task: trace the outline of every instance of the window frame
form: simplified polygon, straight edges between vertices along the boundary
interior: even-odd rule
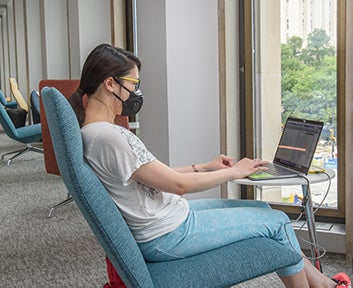
[[[239,19],[241,19],[239,27],[240,31],[239,36],[239,53],[240,63],[243,63],[244,69],[240,76],[240,110],[244,112],[240,122],[241,144],[241,157],[254,158],[254,127],[256,119],[254,113],[254,63],[253,58],[254,44],[253,7],[253,1],[239,0]],[[337,20],[337,125],[338,147],[338,158],[339,158],[337,174],[338,179],[337,194],[337,209],[321,208],[317,212],[316,217],[318,221],[344,223],[345,219],[345,189],[346,185],[345,180],[345,169],[346,165],[345,160],[346,134],[345,136],[346,118],[346,90],[346,72],[345,68],[346,58],[345,50],[346,44],[346,0],[337,0],[337,11],[338,15]],[[282,210],[293,217],[299,215],[297,206],[285,204],[270,204],[273,208]],[[242,199],[254,199],[254,188],[247,186],[242,188],[241,195]]]

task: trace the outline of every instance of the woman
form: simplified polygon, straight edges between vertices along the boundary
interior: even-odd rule
[[[234,179],[245,177],[257,171],[266,170],[262,165],[267,162],[245,158],[236,162],[230,157],[221,155],[210,162],[173,169],[158,161],[146,148],[139,138],[124,128],[114,124],[115,115],[132,116],[140,110],[143,102],[139,78],[140,60],[131,53],[104,43],[96,47],[89,55],[83,67],[79,89],[71,96],[70,101],[75,110],[80,123],[84,146],[84,155],[101,180],[119,208],[131,230],[146,260],[151,261],[162,261],[186,257],[251,237],[266,237],[271,238],[301,253],[300,248],[287,216],[280,211],[273,210],[264,202],[257,201],[217,200],[200,200],[188,201],[180,195],[206,190]],[[322,274],[305,258],[298,265],[276,271],[286,287],[345,287]],[[341,273],[341,278],[347,276]]]

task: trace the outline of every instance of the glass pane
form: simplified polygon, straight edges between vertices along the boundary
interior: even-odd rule
[[[337,0],[254,0],[254,21],[255,25],[254,48],[254,67],[256,82],[254,87],[256,124],[255,133],[256,144],[255,151],[258,156],[264,159],[272,160],[281,134],[281,130],[288,116],[324,121],[325,125],[314,157],[313,164],[331,168],[337,171],[336,107],[337,95],[336,35],[337,31]],[[270,187],[258,194],[266,201],[299,204],[301,196],[301,187],[287,186],[285,187]],[[317,204],[323,202],[323,207],[337,208],[337,176],[332,181],[330,191],[324,200],[329,183],[316,184],[311,186],[313,202]]]

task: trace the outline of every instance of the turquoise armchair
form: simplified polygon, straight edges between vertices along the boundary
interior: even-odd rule
[[[0,89],[0,105],[1,103],[4,107],[9,108],[17,108],[17,102],[15,101],[7,101],[7,100],[4,95],[2,91]]]
[[[145,261],[127,225],[119,211],[104,187],[93,171],[83,158],[83,149],[79,126],[72,108],[64,96],[55,88],[44,87],[41,92],[45,112],[47,116],[48,125],[60,173],[67,188],[123,282],[128,287],[159,287],[164,288],[171,287],[175,288],[180,287],[229,287],[236,284],[274,271],[280,268],[295,264],[301,260],[301,256],[270,239],[258,238],[246,240],[181,260],[150,263]]]
[[[7,161],[7,165],[10,165],[11,161],[27,152],[31,151],[43,154],[43,149],[33,146],[32,143],[40,141],[42,137],[41,128],[41,124],[27,125],[23,127],[16,128],[13,122],[7,112],[4,106],[0,105],[0,124],[7,135],[7,136],[16,141],[26,145],[24,148],[6,153],[1,156],[1,160],[4,160],[5,156],[13,154]]]

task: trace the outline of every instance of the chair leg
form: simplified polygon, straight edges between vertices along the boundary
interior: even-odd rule
[[[5,156],[13,154],[16,154],[10,158],[7,162],[7,166],[10,166],[12,160],[18,157],[27,152],[31,151],[43,154],[43,149],[36,147],[35,147],[30,144],[29,144],[23,149],[22,149],[6,153],[1,156],[1,160],[3,160]]]
[[[2,160],[4,160],[5,156],[13,154],[20,152],[22,152],[22,151],[27,149],[27,147],[19,150],[12,151],[4,154],[2,154],[1,159]]]
[[[58,208],[66,205],[72,202],[73,200],[72,196],[69,193],[67,196],[67,199],[61,202],[50,208],[48,217],[51,218],[53,215],[54,210]]]
[[[44,154],[44,152],[42,148],[35,147],[31,145],[30,146],[30,151],[36,152],[42,154]]]

